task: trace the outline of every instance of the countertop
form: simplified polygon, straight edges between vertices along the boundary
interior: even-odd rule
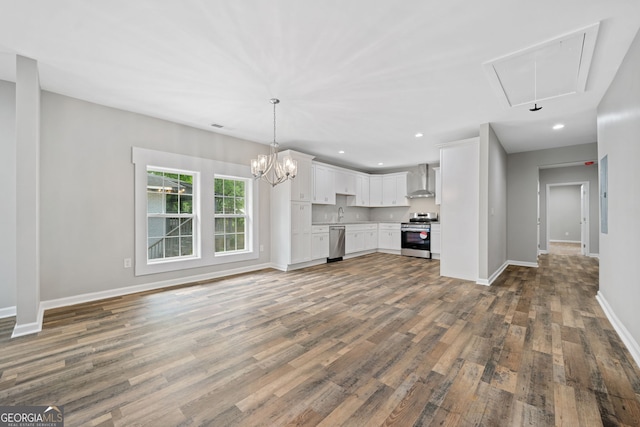
[[[357,225],[364,224],[372,224],[387,223],[398,224],[402,222],[400,221],[347,221],[343,222],[324,222],[312,223],[313,226],[320,225],[318,226],[327,225],[331,226],[340,225],[344,225],[353,224]]]

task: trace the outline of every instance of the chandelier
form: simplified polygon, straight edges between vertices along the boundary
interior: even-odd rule
[[[278,144],[276,141],[276,106],[280,101],[273,97],[270,101],[273,106],[273,141],[270,145],[270,151],[269,155],[259,155],[257,159],[251,159],[251,173],[255,179],[261,179],[273,186],[275,186],[289,179],[295,178],[297,171],[297,161],[288,156],[284,156],[280,162],[278,156]]]

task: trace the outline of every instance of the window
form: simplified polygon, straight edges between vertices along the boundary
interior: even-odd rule
[[[215,250],[216,254],[238,252],[247,250],[246,242],[248,219],[246,208],[246,196],[247,180],[235,177],[216,177],[214,181],[215,209],[215,224],[214,228],[215,232]]]
[[[172,258],[189,257],[194,255],[194,229],[195,217],[193,205],[194,201],[194,173],[183,171],[166,171],[155,169],[147,169],[147,261],[157,261]]]
[[[259,259],[258,220],[259,186],[254,184],[249,166],[222,162],[205,158],[134,147],[132,151],[132,161],[134,165],[135,247],[135,276],[199,268]],[[221,271],[220,267],[209,271],[200,269],[198,273],[209,277],[212,271]]]

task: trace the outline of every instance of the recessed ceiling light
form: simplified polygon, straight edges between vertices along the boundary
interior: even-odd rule
[[[345,152],[344,150],[341,150],[337,153],[342,154],[346,153]]]
[[[564,128],[565,125],[560,123],[558,124],[557,124],[553,126],[553,130],[558,130]]]
[[[382,166],[383,164],[384,163],[380,162],[379,161],[378,166]]]
[[[419,132],[415,134],[415,137],[418,138],[425,136],[422,134],[424,133]]]

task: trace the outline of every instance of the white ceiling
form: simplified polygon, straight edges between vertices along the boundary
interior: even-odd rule
[[[371,171],[439,160],[436,144],[476,136],[480,124],[490,122],[509,153],[585,143],[596,141],[596,108],[640,26],[640,0],[541,0],[533,2],[506,0],[402,0],[271,0],[135,0],[32,0],[28,1],[0,0],[0,79],[15,81],[15,53],[38,60],[42,89],[213,131],[212,122],[225,126],[214,131],[266,144],[272,139],[272,97],[278,97],[278,140],[282,146],[313,154],[326,161]],[[543,110],[531,113],[529,104],[510,108],[500,102],[481,64],[599,22],[600,26],[585,92],[541,102]],[[557,121],[566,124],[560,132],[550,130]]]

